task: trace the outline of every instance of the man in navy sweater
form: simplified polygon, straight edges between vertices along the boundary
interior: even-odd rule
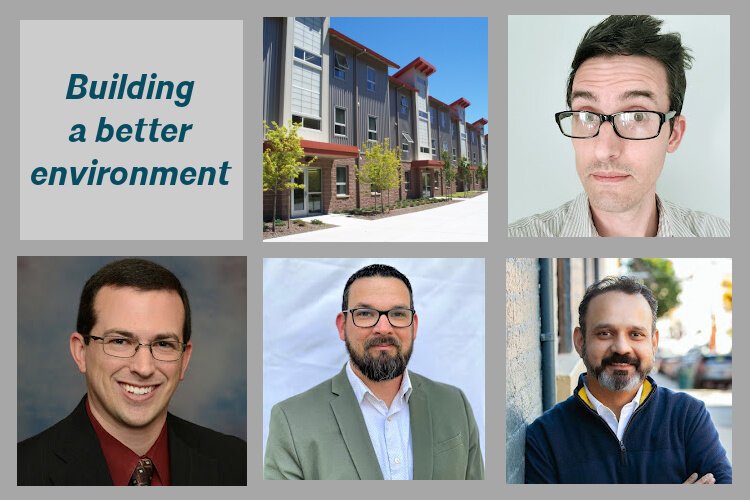
[[[689,395],[658,387],[648,375],[653,366],[659,335],[656,329],[657,303],[649,288],[627,277],[609,277],[587,288],[579,308],[579,325],[574,332],[575,347],[586,367],[572,396],[556,405],[534,421],[526,430],[526,483],[651,483],[728,484],[732,482],[732,468],[720,443],[717,432],[703,403]]]

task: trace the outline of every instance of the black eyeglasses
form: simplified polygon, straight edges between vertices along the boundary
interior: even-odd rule
[[[399,307],[384,311],[370,308],[355,308],[342,311],[344,313],[350,312],[355,326],[366,328],[372,327],[376,325],[382,315],[386,315],[391,326],[398,328],[408,327],[412,324],[415,310],[406,308]]]
[[[635,140],[646,140],[658,137],[664,123],[676,116],[677,111],[670,111],[666,113],[642,110],[617,112],[609,115],[597,113],[590,111],[578,111],[572,110],[555,113],[555,119],[563,135],[573,138],[583,139],[597,137],[603,122],[610,122],[616,135],[624,139]]]
[[[134,357],[136,353],[141,346],[147,346],[149,349],[154,359],[161,361],[177,361],[181,358],[186,348],[186,344],[176,340],[164,339],[158,340],[148,343],[141,343],[135,338],[118,335],[108,335],[104,337],[89,335],[90,339],[101,341],[105,354],[115,357],[124,358]]]

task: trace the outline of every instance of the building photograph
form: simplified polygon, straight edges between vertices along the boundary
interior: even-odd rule
[[[303,152],[295,177],[278,189],[268,189],[264,178],[263,220],[306,217],[424,198],[448,197],[456,193],[486,190],[488,185],[487,48],[487,18],[389,18],[267,17],[263,19],[263,121],[268,132],[275,125],[295,128]],[[367,150],[376,144],[397,153],[396,180],[383,189],[376,186],[364,174]],[[462,176],[446,174],[444,152],[456,171],[463,160],[466,174]],[[455,25],[456,37],[442,36]],[[273,148],[266,132],[264,151]],[[476,36],[463,36],[472,31]]]

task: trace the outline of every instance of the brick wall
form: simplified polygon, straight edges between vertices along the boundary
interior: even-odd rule
[[[524,483],[524,464],[525,432],[527,426],[542,413],[541,382],[540,321],[538,285],[538,259],[506,259],[506,456],[506,482],[511,483]]]

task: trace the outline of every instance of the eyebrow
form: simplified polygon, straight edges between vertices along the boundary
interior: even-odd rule
[[[363,308],[373,309],[377,310],[377,308],[369,304],[365,303],[358,303],[352,307],[350,307],[350,309]],[[391,309],[400,308],[409,309],[410,306],[399,305],[395,305],[390,308]]]
[[[608,323],[601,323],[593,326],[591,330],[608,329],[618,329],[617,325],[612,324]],[[650,330],[646,328],[639,326],[635,325],[631,325],[627,327],[627,329],[633,331],[633,330],[645,332],[649,332]]]
[[[655,104],[657,104],[655,96],[653,92],[648,90],[642,90],[631,90],[624,92],[619,96],[619,100],[624,101],[639,98],[646,98],[650,100]],[[577,99],[577,98],[589,100],[593,102],[600,102],[597,96],[591,92],[586,90],[574,90],[571,95],[571,101]]]
[[[133,339],[139,338],[135,334],[126,330],[114,328],[103,332],[102,336],[114,334]],[[151,341],[151,342],[168,339],[175,340],[179,342],[180,340],[178,336],[174,333],[166,332],[164,333],[160,333],[155,335]]]

